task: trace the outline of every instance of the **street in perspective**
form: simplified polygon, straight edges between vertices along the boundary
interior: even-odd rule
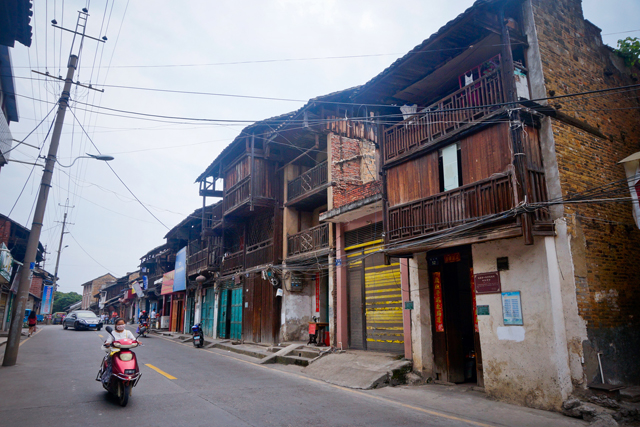
[[[113,426],[117,424],[219,426],[640,426],[640,55],[639,2],[633,0],[453,0],[446,2],[275,0],[165,2],[98,0],[4,0],[0,12],[0,426],[51,425]]]

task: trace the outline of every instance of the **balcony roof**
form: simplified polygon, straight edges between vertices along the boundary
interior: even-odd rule
[[[201,222],[202,220],[202,212],[203,208],[198,208],[185,218],[179,223],[170,230],[164,237],[165,239],[169,239],[174,237],[178,238],[177,235],[179,233],[180,229],[184,228],[188,225],[192,226]],[[213,210],[214,207],[223,202],[221,201],[206,206],[205,210]]]
[[[407,102],[417,102],[406,95],[398,95],[405,89],[422,80],[441,66],[482,40],[493,32],[487,28],[489,22],[480,15],[499,4],[510,4],[513,0],[477,0],[472,6],[442,27],[436,32],[387,68],[364,85],[354,97],[354,101],[361,102],[400,104]]]

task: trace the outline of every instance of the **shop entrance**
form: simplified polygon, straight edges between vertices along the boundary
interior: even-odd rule
[[[430,279],[433,332],[434,364],[436,377],[441,380],[456,383],[470,382],[483,386],[481,354],[475,307],[475,290],[473,286],[473,276],[471,250],[467,245],[446,250],[427,252]]]

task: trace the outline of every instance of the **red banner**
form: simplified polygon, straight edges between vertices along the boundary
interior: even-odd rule
[[[319,313],[320,311],[320,273],[316,273],[315,285],[316,309],[315,311]]]
[[[474,323],[474,329],[477,334],[479,332],[478,321],[477,311],[476,298],[476,292],[474,276],[473,272],[473,268],[470,268],[470,280],[471,284],[472,302],[473,311]]]
[[[443,313],[442,293],[441,280],[441,272],[433,272],[434,296],[434,302],[435,322],[436,332],[444,332]]]
[[[445,254],[444,257],[444,262],[447,263],[452,263],[459,262],[461,261],[461,257],[460,253],[454,253],[450,254]]]

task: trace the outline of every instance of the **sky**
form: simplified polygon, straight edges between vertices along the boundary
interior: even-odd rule
[[[12,50],[20,122],[10,124],[13,137],[31,145],[43,148],[40,155],[47,155],[52,109],[62,90],[61,82],[33,73],[31,69],[64,77],[74,35],[51,26],[50,20],[73,31],[81,8],[90,9],[85,34],[96,38],[107,37],[105,44],[85,38],[74,80],[103,89],[104,93],[80,87],[72,91],[58,152],[60,165],[56,165],[40,241],[47,247],[46,271],[54,272],[65,208],[69,223],[65,231],[58,275],[59,290],[82,292],[81,285],[108,272],[117,277],[138,269],[140,257],[164,242],[165,232],[202,205],[195,179],[248,123],[299,109],[308,99],[365,83],[471,5],[473,0],[402,0],[243,0],[193,1],[144,0],[33,0],[33,42],[30,49],[18,44]],[[0,171],[0,212],[30,229],[42,168],[11,162]],[[640,3],[636,0],[583,0],[584,16],[602,29],[604,41],[612,47],[621,37],[640,37]],[[11,152],[12,159],[28,162],[37,161],[38,149],[22,145]],[[114,156],[110,164],[76,157],[97,152]],[[163,119],[117,112],[112,109],[179,118]],[[238,122],[195,122],[183,118],[234,120]],[[160,92],[140,88],[205,93],[209,95]],[[80,39],[75,39],[74,52],[78,51]]]

